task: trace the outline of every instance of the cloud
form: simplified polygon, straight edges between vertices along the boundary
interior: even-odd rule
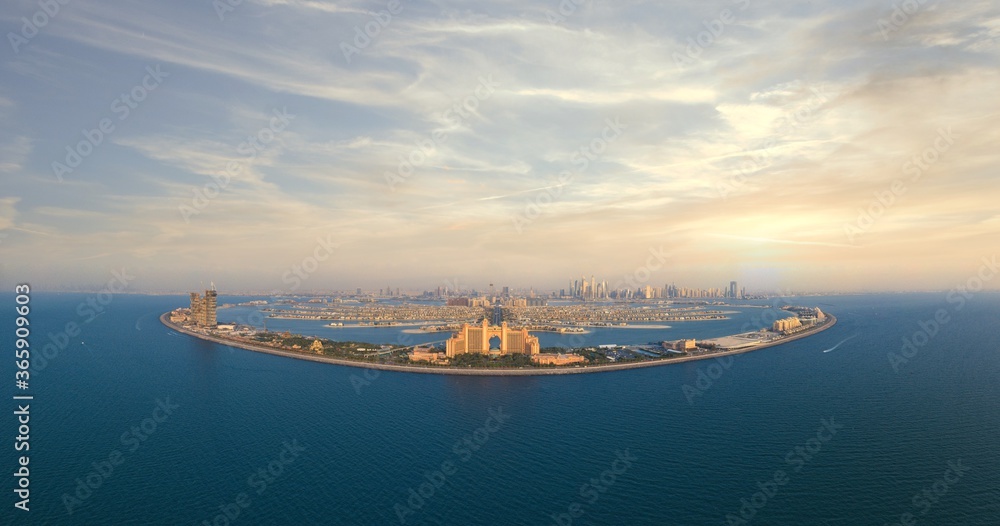
[[[25,136],[17,136],[8,142],[0,144],[0,173],[14,173],[20,171],[25,161],[32,150],[32,142],[30,138]]]
[[[673,60],[721,9],[704,3],[586,3],[562,22],[551,24],[546,13],[557,6],[521,1],[470,7],[408,3],[347,61],[342,50],[382,7],[377,2],[246,1],[220,20],[207,3],[135,3],[116,6],[77,0],[29,48],[4,65],[0,117],[18,133],[0,145],[0,166],[19,227],[43,234],[11,236],[5,243],[52,256],[51,262],[21,271],[52,276],[85,276],[114,261],[143,267],[150,283],[176,288],[202,274],[228,274],[233,285],[280,287],[282,272],[311,252],[318,236],[335,235],[345,249],[311,279],[310,287],[354,286],[394,276],[401,283],[433,287],[443,276],[502,277],[513,284],[560,285],[565,275],[627,272],[648,247],[667,243],[678,250],[670,279],[693,286],[718,286],[746,268],[769,268],[795,286],[823,281],[830,288],[903,287],[907,278],[944,283],[965,258],[975,260],[996,225],[994,175],[1000,159],[995,147],[1000,135],[998,8],[989,1],[928,6],[884,39],[877,24],[892,11],[860,2],[814,2],[792,7],[776,2],[753,2],[686,66]],[[107,104],[131,90],[145,66],[159,64],[172,75],[103,141],[65,184],[55,184],[47,166],[110,111]],[[907,189],[854,244],[843,233],[879,194],[906,177]],[[249,160],[241,146],[265,128],[274,108],[286,108],[296,119]],[[915,181],[905,165],[933,145],[940,129],[953,127],[957,140]],[[246,165],[187,223],[178,211],[223,176],[232,161]],[[534,205],[539,213],[519,234],[512,221]],[[608,118],[626,126],[613,142],[603,136]],[[485,76],[497,83],[488,97],[476,92]],[[897,275],[892,266],[903,257],[913,267]],[[408,173],[391,189],[386,177]]]
[[[0,200],[0,229],[5,229],[12,228],[15,223],[15,219],[18,214],[16,206],[21,199],[17,197],[2,197]]]

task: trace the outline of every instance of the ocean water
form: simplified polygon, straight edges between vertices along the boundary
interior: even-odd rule
[[[53,358],[35,363],[31,379],[31,512],[14,510],[14,478],[8,476],[0,522],[12,524],[345,524],[529,525],[540,524],[651,525],[878,525],[899,523],[906,512],[920,525],[1000,525],[1000,294],[978,294],[959,308],[942,293],[799,298],[796,303],[820,306],[840,318],[836,327],[812,337],[722,361],[711,360],[625,371],[553,377],[467,377],[381,372],[294,360],[208,343],[170,331],[158,322],[159,313],[186,304],[184,296],[117,295],[92,322],[84,294],[33,294],[31,322],[35,354],[69,322],[82,323],[82,333],[48,349]],[[673,323],[670,329],[595,330],[585,343],[638,343],[690,335],[699,338],[729,334],[762,319],[764,309],[742,309],[730,321]],[[267,326],[343,339],[396,342],[398,329],[328,329],[315,322],[270,319]],[[8,398],[3,424],[5,470],[15,470],[13,352],[0,364]],[[0,294],[0,326],[13,327],[13,296]],[[894,369],[889,353],[903,357],[904,338],[919,342]],[[543,334],[543,345],[570,344],[569,337]],[[935,329],[929,321],[939,309],[949,318]],[[13,348],[13,330],[4,329],[3,349]],[[413,335],[413,343],[438,339],[442,335]],[[234,309],[220,313],[220,320],[240,314]]]

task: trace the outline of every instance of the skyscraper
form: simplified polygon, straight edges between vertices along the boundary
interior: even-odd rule
[[[217,291],[213,290],[206,290],[204,297],[195,292],[190,293],[190,303],[191,319],[197,326],[204,327],[215,327],[217,323],[216,308],[217,310]]]
[[[216,307],[217,309],[217,291],[213,289],[205,291],[205,303],[204,326],[209,327],[215,327],[217,324]]]
[[[190,292],[190,308],[191,318],[196,324],[200,325],[199,320],[204,320],[204,302],[199,293],[195,292]]]
[[[737,281],[731,281],[730,283],[728,296],[734,299],[738,297]]]

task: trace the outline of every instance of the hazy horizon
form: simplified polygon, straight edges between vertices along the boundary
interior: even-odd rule
[[[995,266],[999,218],[1000,130],[1000,5],[991,2],[925,3],[906,13],[897,4],[829,1],[789,4],[774,2],[510,2],[502,4],[263,0],[241,2],[133,2],[122,6],[74,0],[36,26],[37,1],[9,2],[0,19],[5,37],[0,86],[0,281],[6,289],[25,281],[39,290],[97,290],[122,268],[134,276],[126,290],[188,291],[213,281],[220,290],[436,289],[450,284],[559,290],[582,275],[615,283],[630,275],[651,286],[724,287],[733,279],[750,291],[874,291],[950,290]],[[288,273],[304,265],[312,270],[295,287]],[[1000,282],[979,280],[995,291]]]
[[[133,286],[133,281],[129,281],[129,286],[121,290],[112,276],[104,282],[86,286],[78,285],[55,288],[32,286],[34,292],[63,294],[86,293],[97,293],[109,290],[107,282],[114,281],[114,285],[110,288],[114,294],[159,295],[186,295],[192,292],[203,292],[212,288],[211,282],[199,282],[185,288],[146,288]],[[920,288],[893,290],[885,289],[846,289],[842,290],[826,289],[775,289],[759,288],[745,290],[748,296],[786,297],[875,295],[886,294],[914,294],[952,292],[957,290],[957,285],[950,288]],[[294,290],[287,288],[258,289],[250,288],[220,288],[217,283],[215,287],[220,296],[303,296],[347,295],[356,294],[356,289],[361,288],[364,295],[378,294],[384,287],[309,288],[304,286]],[[547,296],[568,287],[541,287],[508,285],[513,296],[522,297],[531,290],[538,294]],[[467,295],[471,292],[489,295],[489,283],[483,281],[484,285],[462,283],[460,290],[448,289],[449,295]],[[429,292],[435,292],[437,285],[425,287],[416,286],[391,286],[394,295],[397,289],[403,295],[414,296]],[[656,297],[651,301],[686,301],[690,300],[727,301],[727,297]],[[978,294],[999,294],[1000,289],[985,288],[974,292]],[[613,298],[595,300],[599,302],[619,302],[623,300]],[[690,289],[704,290],[711,287],[686,286]],[[503,285],[494,284],[498,296]],[[641,297],[634,301],[644,301]]]

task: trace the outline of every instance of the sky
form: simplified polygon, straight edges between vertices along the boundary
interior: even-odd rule
[[[5,1],[0,14],[0,285],[28,282],[40,290],[92,290],[125,273],[130,291],[184,291],[214,282],[220,290],[315,290],[394,287],[413,290],[496,285],[557,289],[580,276],[658,286],[725,287],[731,279],[752,290],[870,291],[948,289],[967,282],[1000,250],[1000,3],[989,1],[641,1],[557,0],[503,2],[258,0],[143,1]]]

